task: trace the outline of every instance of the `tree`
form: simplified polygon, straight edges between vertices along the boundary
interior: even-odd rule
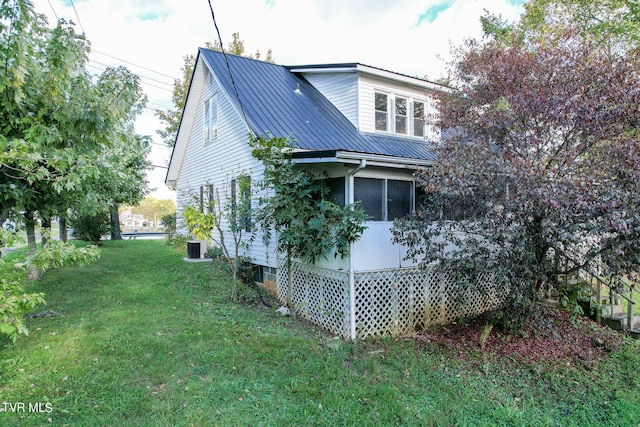
[[[640,7],[637,1],[629,0],[528,0],[524,5],[525,10],[518,23],[511,25],[494,15],[487,13],[481,19],[486,36],[501,40],[530,40],[538,44],[551,43],[558,37],[562,38],[564,33],[568,30],[573,30],[580,37],[592,40],[596,44],[601,46],[611,55],[618,55],[640,46]]]
[[[183,64],[181,68],[182,75],[182,79],[175,79],[173,85],[172,98],[173,108],[165,110],[156,110],[156,114],[166,127],[157,131],[167,145],[173,147],[180,123],[195,64],[195,56],[191,54],[183,56]],[[239,33],[233,33],[233,39],[229,44],[225,52],[231,54],[250,58],[261,59],[261,54],[258,49],[255,54],[248,54],[245,52],[244,41],[240,39]],[[222,52],[222,45],[216,40],[213,44],[206,42],[205,47]],[[272,50],[268,49],[266,57],[264,61],[273,63]]]
[[[277,251],[286,254],[288,275],[287,304],[291,314],[295,317],[296,311],[292,301],[291,268],[294,257],[313,264],[317,259],[330,255],[344,257],[348,256],[351,244],[359,239],[366,228],[364,224],[367,216],[358,203],[341,207],[329,199],[329,189],[322,177],[314,175],[307,170],[296,167],[291,156],[295,141],[286,138],[266,137],[251,137],[249,143],[252,149],[252,156],[264,164],[264,180],[259,186],[269,194],[259,199],[259,208],[255,213],[256,221],[269,236],[272,230],[278,233]]]
[[[231,301],[238,301],[238,288],[239,274],[244,257],[240,255],[242,248],[247,246],[248,242],[244,239],[253,232],[254,226],[250,219],[251,213],[251,181],[249,175],[241,174],[223,188],[233,188],[232,194],[224,193],[222,200],[218,189],[214,190],[209,186],[207,197],[207,206],[203,206],[204,200],[194,195],[192,198],[193,204],[186,206],[181,213],[191,234],[200,240],[211,240],[222,250],[222,256],[230,268],[232,275]],[[232,250],[227,243],[225,236],[231,235],[233,242]]]
[[[138,99],[138,92],[130,86],[131,80],[121,80],[125,73],[117,73],[118,83],[107,88],[105,82],[115,80],[108,70],[96,84],[85,68],[90,44],[84,37],[75,33],[73,26],[62,20],[52,29],[48,28],[45,19],[34,11],[30,0],[13,0],[0,3],[0,150],[0,225],[8,219],[19,229],[26,225],[30,257],[48,257],[51,265],[56,266],[80,256],[84,251],[45,240],[41,253],[35,253],[35,224],[39,219],[45,226],[56,213],[65,218],[68,210],[98,206],[92,202],[106,200],[102,192],[107,178],[122,172],[117,160],[108,164],[108,157],[132,127],[131,114],[136,110],[123,99]],[[18,301],[22,277],[3,282],[2,306]],[[23,330],[10,320],[28,306],[14,304],[12,314],[0,316],[0,329],[6,333],[5,327]],[[31,276],[35,278],[40,270],[38,262],[29,263]]]
[[[629,273],[640,266],[640,215],[637,208],[640,202],[640,86],[640,55],[637,49],[621,55],[611,55],[607,46],[575,29],[556,34],[554,45],[539,39],[490,40],[484,43],[472,41],[457,49],[452,67],[455,89],[439,94],[440,126],[448,137],[435,147],[439,159],[433,168],[417,171],[417,180],[425,189],[426,201],[415,218],[397,221],[394,227],[394,240],[409,246],[409,255],[425,263],[438,262],[440,267],[459,272],[462,285],[471,285],[482,271],[494,273],[497,284],[509,287],[510,295],[505,309],[498,315],[508,329],[518,328],[526,318],[539,290],[559,274],[570,273],[586,267],[595,259],[603,260],[610,273]]]
[[[130,209],[133,214],[140,214],[149,219],[159,219],[166,215],[175,214],[176,208],[175,201],[168,199],[157,199],[153,197],[145,197],[135,206]]]
[[[119,196],[130,202],[138,200],[130,194],[144,190],[145,151],[135,149],[140,138],[133,133],[133,120],[144,104],[144,97],[140,89],[139,78],[121,67],[107,69],[95,84],[85,68],[89,47],[88,40],[74,32],[73,27],[61,20],[55,28],[47,29],[45,19],[34,12],[28,1],[19,0],[12,2],[3,2],[0,8],[0,58],[7,78],[0,81],[0,119],[3,124],[0,130],[0,197],[2,201],[0,224],[13,214],[15,220],[26,224],[30,249],[35,247],[34,225],[39,218],[45,226],[56,213],[65,218],[68,209],[92,209],[102,201],[116,202]],[[128,161],[125,154],[133,154]]]

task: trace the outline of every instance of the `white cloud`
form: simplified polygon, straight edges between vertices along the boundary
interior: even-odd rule
[[[482,34],[479,19],[485,8],[513,21],[520,10],[513,0],[495,0],[489,3],[478,0],[399,0],[392,2],[385,0],[222,0],[212,2],[224,45],[229,43],[232,33],[239,32],[248,52],[272,50],[276,62],[287,65],[322,63],[358,62],[406,74],[434,78],[444,75],[444,58],[448,57],[450,43],[458,44],[466,37],[478,37]],[[203,0],[74,0],[76,15],[70,0],[33,0],[36,11],[47,14],[54,23],[53,9],[59,17],[78,22],[78,17],[93,47],[91,71],[98,73],[102,65],[124,65],[141,75],[150,102],[149,107],[170,106],[170,77],[179,78],[183,55],[196,53],[198,47],[217,38],[208,3]],[[161,124],[148,110],[137,123],[137,132],[152,135],[157,143],[161,142],[155,131]],[[151,159],[155,165],[163,165],[169,160],[170,150],[154,144]],[[164,190],[164,169],[154,169],[150,174],[151,186]],[[431,22],[419,20],[427,10],[444,3],[448,6],[438,10]],[[160,191],[155,197],[171,197],[171,193]]]

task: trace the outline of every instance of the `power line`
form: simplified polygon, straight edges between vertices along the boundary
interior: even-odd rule
[[[142,78],[156,82],[167,86],[172,88],[174,84],[170,83],[169,83],[146,76],[142,75],[143,74],[135,73]],[[90,59],[89,62],[92,62],[99,65],[106,67],[111,67],[110,65],[94,60]]]
[[[147,104],[151,104],[160,108],[167,109],[173,108],[174,107],[164,105],[150,101],[148,101]]]
[[[71,4],[73,8],[75,14],[78,20],[78,22],[82,31],[83,35],[85,35],[86,34],[84,29],[77,11],[74,3],[73,0],[71,0]]]
[[[140,74],[136,74],[141,80],[142,84],[149,86],[162,90],[172,93],[173,91],[172,85],[157,80]],[[86,65],[98,71],[104,71],[105,69],[90,63]],[[145,80],[149,80],[163,84],[170,87],[161,87],[145,81]],[[104,67],[111,67],[108,65],[93,60],[89,61],[100,65]]]
[[[48,4],[49,4],[53,12],[55,17],[56,17],[56,21],[59,22],[60,20],[53,6],[50,1],[51,0],[48,0]]]
[[[134,66],[163,76],[169,78],[173,80],[179,80],[176,78],[171,76],[154,70],[122,59],[106,53],[93,49],[91,51],[117,60],[121,62],[129,64]]]
[[[220,44],[220,48],[225,60],[227,68],[235,94],[239,104],[240,109],[242,113],[245,123],[249,124],[243,105],[238,92],[228,59],[227,55],[225,51],[221,36],[216,20],[213,8],[210,0],[208,2],[214,24]]]

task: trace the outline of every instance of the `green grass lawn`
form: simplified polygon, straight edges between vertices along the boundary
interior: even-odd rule
[[[54,318],[36,318],[28,321],[31,334],[14,344],[0,340],[0,412],[0,426],[70,425],[75,426],[333,426],[345,425],[364,426],[493,426],[498,425],[531,426],[638,426],[640,421],[640,345],[631,341],[589,370],[572,366],[536,367],[516,364],[509,360],[495,361],[481,369],[478,365],[408,339],[389,339],[352,344],[335,339],[315,327],[283,317],[256,303],[229,303],[230,279],[221,265],[184,263],[183,254],[157,241],[137,241],[105,242],[101,259],[92,265],[49,272],[29,290],[45,291],[48,304],[37,311],[51,310],[63,314]],[[29,412],[38,404],[43,413]],[[249,300],[253,291],[244,290],[244,297]],[[17,404],[26,404],[23,412]]]

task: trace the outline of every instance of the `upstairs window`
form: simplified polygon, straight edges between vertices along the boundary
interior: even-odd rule
[[[405,98],[395,97],[395,108],[394,112],[395,116],[395,133],[402,134],[407,134],[407,99]]]
[[[380,93],[375,93],[375,129],[378,131],[388,131],[388,95]]]
[[[414,137],[423,138],[428,134],[427,124],[433,119],[427,116],[427,101],[415,99],[407,96],[401,96],[391,93],[386,94],[381,92],[375,92],[375,131],[387,132]]]
[[[204,106],[205,111],[204,118],[204,140],[205,144],[210,142],[216,139],[217,135],[217,95],[212,96],[212,97],[205,101]]]
[[[413,106],[413,135],[419,137],[425,137],[425,124],[426,120],[425,113],[425,103],[423,102],[414,101]]]

